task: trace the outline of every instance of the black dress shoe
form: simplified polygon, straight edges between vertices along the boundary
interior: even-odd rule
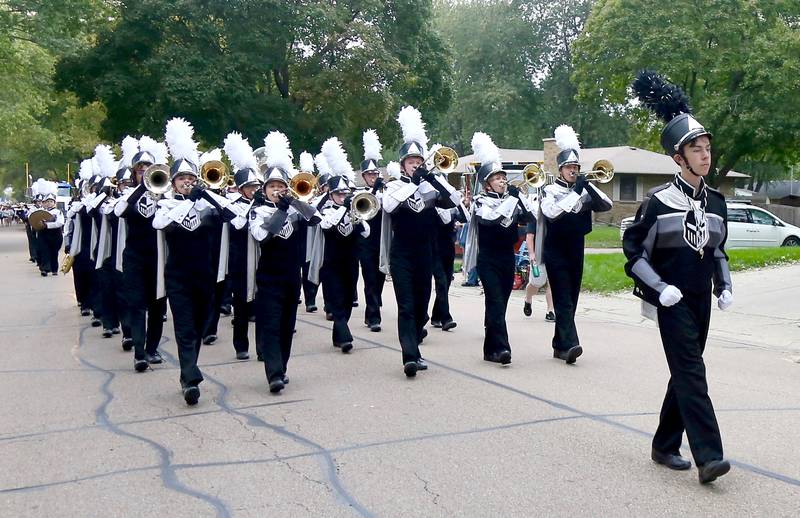
[[[99,327],[103,324],[102,323],[99,319],[93,317],[91,321],[91,326],[94,327]]]
[[[448,331],[456,327],[457,323],[452,320],[450,320],[446,322],[443,322],[441,327],[442,331]]]
[[[348,353],[353,349],[353,345],[351,342],[347,342],[340,345],[339,347],[341,347],[342,353]]]
[[[404,372],[406,376],[410,378],[415,377],[418,370],[419,370],[419,366],[418,362],[414,361],[409,361],[404,364]]]
[[[532,310],[531,303],[525,301],[523,309],[523,312],[526,317],[530,317],[532,314]]]
[[[196,405],[198,403],[200,395],[200,391],[199,387],[195,386],[188,386],[183,388],[183,396],[187,405],[192,406]]]
[[[167,320],[167,315],[165,314],[166,315],[162,315],[162,322],[166,322]]]
[[[220,307],[220,311],[221,315],[227,316],[231,316],[232,314],[232,309],[231,305],[224,305]]]
[[[42,271],[40,271],[40,275],[43,277],[47,277],[48,276],[48,272]]]
[[[203,345],[212,345],[216,342],[218,338],[217,335],[213,334],[212,335],[206,336],[203,340]]]
[[[243,352],[237,352],[236,355],[236,359],[239,360],[249,360],[249,353],[245,351],[241,351]]]
[[[159,352],[157,351],[152,354],[146,354],[146,359],[148,363],[153,364],[159,364],[163,363],[163,359]]]
[[[501,350],[503,351],[498,351],[489,355],[484,354],[484,360],[486,361],[507,365],[511,363],[511,352],[508,350]]]
[[[381,330],[381,325],[379,324],[370,324],[369,327],[370,331],[373,332],[380,332]]]
[[[422,343],[424,339],[428,336],[428,331],[425,329],[423,329],[420,334],[419,342]]]
[[[651,459],[658,464],[660,464],[674,470],[688,470],[691,466],[691,462],[677,454],[662,453],[652,448],[651,453]]]
[[[312,313],[316,312],[318,308],[317,307],[316,305],[307,305],[306,308],[306,312],[311,313]]]
[[[86,309],[81,309],[80,313],[82,317],[83,316],[89,316],[90,314],[90,310]]]
[[[421,370],[426,370],[428,369],[428,365],[426,361],[422,358],[419,358],[417,361],[418,366],[418,370],[423,371]]]
[[[550,311],[546,314],[545,319],[548,322],[555,323],[555,315],[553,311]]]
[[[559,359],[564,360],[568,364],[574,364],[579,356],[581,356],[582,352],[582,346],[574,346],[569,349],[565,351],[564,350],[554,349],[553,353],[553,357]]]
[[[104,329],[102,332],[102,337],[105,338],[111,338],[113,335],[113,333],[111,329]]]
[[[122,348],[124,351],[128,351],[132,350],[133,346],[133,342],[132,338],[123,338],[122,343],[121,341]]]
[[[442,326],[442,325],[441,321],[435,320],[431,320],[431,323],[432,327],[437,328],[441,328]]]
[[[326,311],[326,320],[329,321],[333,321],[334,319],[333,314],[331,313],[327,313]]]
[[[359,307],[359,303],[357,300],[352,302],[352,307]]]
[[[730,471],[730,463],[725,460],[712,460],[703,465],[698,467],[699,482],[702,484],[706,484],[714,481],[719,477],[724,475]]]
[[[257,353],[257,361],[261,362],[265,361],[264,360],[261,354],[259,353]]]
[[[141,372],[139,373],[146,371],[149,365],[149,364],[146,359],[140,359],[134,361],[134,368],[136,372]]]
[[[289,378],[284,374],[282,378],[283,383],[284,385],[288,385],[289,383]]]
[[[121,332],[119,327],[115,327],[111,329],[112,333],[112,334],[117,335]]]
[[[274,394],[276,394],[283,390],[285,385],[283,381],[282,377],[274,380],[269,383],[269,391]]]

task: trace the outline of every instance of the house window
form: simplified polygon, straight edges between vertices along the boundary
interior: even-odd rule
[[[637,179],[636,175],[619,175],[619,201],[637,201]]]

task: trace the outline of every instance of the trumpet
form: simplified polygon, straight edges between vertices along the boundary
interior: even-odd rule
[[[425,159],[424,163],[427,163],[431,158],[434,166],[433,169],[438,169],[443,174],[448,174],[455,170],[458,164],[459,158],[458,154],[452,148],[446,147],[440,147],[428,155]]]
[[[351,218],[355,224],[362,221],[367,221],[375,217],[380,210],[380,205],[376,196],[368,191],[363,191],[353,196],[351,203]]]
[[[153,164],[146,169],[143,174],[143,184],[148,191],[154,195],[162,195],[171,190],[170,177],[168,166],[161,164]]]
[[[316,196],[317,182],[317,177],[310,173],[304,172],[296,173],[290,180],[288,189],[291,196],[303,202],[308,202]]]
[[[580,175],[585,177],[587,181],[596,181],[601,184],[609,183],[613,179],[614,173],[614,169],[613,165],[610,161],[601,159],[594,163],[591,170],[589,171],[579,173]]]
[[[200,172],[200,177],[203,182],[208,188],[216,190],[222,189],[228,182],[229,176],[227,167],[223,162],[216,160],[210,160],[202,165]]]

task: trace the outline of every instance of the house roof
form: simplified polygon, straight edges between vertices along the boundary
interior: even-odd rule
[[[674,175],[677,171],[677,167],[673,160],[667,155],[630,146],[615,146],[583,149],[580,154],[582,169],[587,170],[598,160],[604,159],[612,162],[615,174]],[[500,155],[504,163],[516,163],[543,162],[545,153],[541,150],[500,149]],[[476,162],[475,154],[471,154],[460,158],[455,173],[472,172],[469,165]],[[736,171],[730,171],[726,176],[730,178],[745,178],[750,176]]]

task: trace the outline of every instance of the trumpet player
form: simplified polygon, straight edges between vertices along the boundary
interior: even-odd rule
[[[256,285],[256,332],[258,352],[265,362],[265,371],[270,392],[274,394],[281,392],[289,381],[286,375],[291,350],[301,283],[301,270],[305,257],[301,242],[302,236],[298,229],[305,224],[314,225],[320,221],[319,213],[313,207],[291,196],[289,189],[289,173],[292,169],[292,157],[287,137],[278,132],[272,132],[265,139],[267,169],[263,190],[257,191],[256,206],[250,211],[249,230],[254,239],[259,242],[260,255],[255,273]]]
[[[379,270],[382,217],[380,209],[369,223],[370,229],[368,237],[364,237],[359,233],[357,239],[358,258],[364,283],[365,313],[365,325],[373,332],[381,332],[381,317],[382,293],[385,282],[385,274]],[[378,167],[379,162],[382,158],[381,151],[381,144],[375,130],[366,130],[363,135],[364,159],[361,164],[361,174],[365,184],[364,188],[355,192],[364,192],[372,194],[375,198],[380,208],[381,201],[385,184]]]
[[[519,189],[507,183],[507,173],[503,170],[498,148],[487,134],[478,132],[473,135],[471,144],[475,154],[481,164],[477,172],[477,179],[484,192],[477,195],[473,200],[464,263],[467,271],[476,266],[484,287],[485,313],[484,321],[485,335],[483,349],[485,361],[506,365],[511,363],[511,351],[505,317],[509,299],[513,286],[515,267],[515,254],[514,247],[518,239],[518,225],[531,219],[531,208],[525,196],[521,196]]]
[[[346,155],[339,140],[334,137],[326,141],[322,147],[322,151],[334,174],[328,181],[328,199],[322,207],[320,226],[322,232],[317,235],[318,242],[314,245],[324,252],[319,276],[322,280],[323,293],[328,309],[333,316],[332,341],[334,347],[340,348],[343,353],[349,353],[353,347],[353,338],[348,324],[352,311],[352,294],[357,281],[358,265],[357,244],[358,234],[363,238],[369,237],[370,227],[366,221],[358,219],[352,209],[352,187],[349,179],[353,172]]]
[[[139,151],[132,157],[132,187],[125,190],[114,208],[114,213],[119,219],[118,246],[122,247],[121,256],[123,290],[125,294],[128,324],[130,328],[130,340],[123,339],[122,348],[127,351],[134,350],[134,367],[137,372],[144,372],[150,364],[161,364],[163,360],[158,350],[163,330],[163,316],[166,310],[166,298],[158,292],[158,252],[157,233],[153,226],[153,219],[158,207],[157,202],[167,190],[166,180],[159,189],[145,181],[145,172],[155,164],[164,164],[167,159],[167,147],[144,135],[138,142]],[[166,175],[166,170],[155,167],[149,171],[158,170],[159,175]]]
[[[158,258],[164,265],[164,286],[173,317],[174,330],[180,366],[180,382],[185,402],[190,406],[197,404],[200,396],[199,384],[203,381],[203,375],[197,365],[203,335],[214,301],[214,293],[219,265],[214,262],[216,241],[214,234],[218,231],[221,220],[220,213],[209,200],[205,188],[199,180],[197,146],[193,139],[194,131],[190,123],[180,118],[173,118],[166,124],[166,141],[174,161],[170,169],[170,179],[173,195],[158,202],[158,209],[153,219],[153,227],[163,232],[166,248],[165,258]]]
[[[419,370],[426,370],[428,366],[420,354],[419,345],[428,333],[424,328],[428,320],[428,308],[430,303],[433,255],[433,247],[438,217],[435,207],[452,208],[461,202],[460,195],[443,177],[432,174],[424,165],[426,158],[427,137],[420,113],[414,107],[406,106],[400,111],[398,118],[402,131],[404,142],[399,152],[402,173],[400,180],[388,183],[383,198],[383,227],[388,230],[381,235],[381,268],[384,273],[391,272],[398,309],[398,331],[402,352],[403,369],[407,377],[414,377]]]
[[[585,176],[580,174],[579,152],[580,146],[577,136],[571,127],[562,124],[555,131],[556,143],[561,150],[557,156],[558,177],[553,184],[545,186],[540,208],[545,218],[546,227],[543,246],[543,259],[552,289],[555,314],[555,332],[552,341],[553,357],[564,361],[568,364],[574,364],[583,351],[580,345],[574,319],[581,287],[584,255],[584,236],[592,231],[592,213],[611,210],[612,202],[600,189],[588,182]]]

